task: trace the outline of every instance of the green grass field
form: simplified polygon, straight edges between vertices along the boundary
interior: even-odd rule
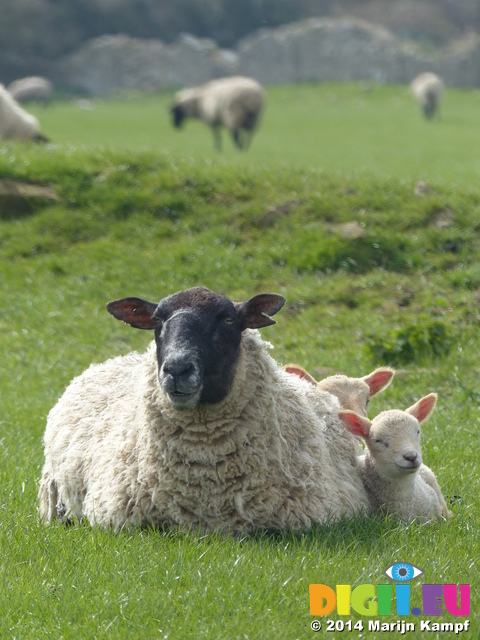
[[[480,171],[478,114],[480,110],[480,91],[448,90],[444,103],[441,122],[427,123],[421,118],[407,88],[366,84],[344,85],[311,85],[272,87],[268,89],[267,106],[262,126],[248,155],[239,155],[225,134],[222,160],[241,165],[255,163],[267,167],[278,165],[288,171],[292,167],[313,169],[347,178],[375,174],[385,178],[447,180],[449,184],[473,186],[478,182]],[[145,149],[184,155],[203,161],[218,161],[209,130],[197,121],[188,121],[180,132],[170,126],[169,110],[173,92],[166,92],[160,95],[140,96],[131,93],[122,100],[92,100],[90,110],[83,110],[69,103],[57,103],[50,109],[32,109],[40,119],[46,133],[57,143],[77,146],[106,145],[111,148]]]
[[[449,631],[420,632],[421,617],[402,618],[417,625],[415,633],[369,631],[369,620],[397,622],[396,612],[384,619],[330,614],[329,619],[363,623],[364,629],[337,631],[312,632],[308,584],[313,583],[360,585],[390,583],[383,571],[394,562],[410,562],[425,572],[412,583],[412,607],[421,606],[421,584],[471,583],[470,628],[458,637],[480,637],[478,560],[479,555],[480,285],[480,95],[473,91],[448,91],[441,122],[424,123],[404,87],[307,86],[270,88],[264,122],[248,154],[237,154],[225,137],[223,154],[214,153],[210,132],[199,123],[188,122],[184,131],[173,131],[167,119],[170,94],[95,101],[89,112],[65,102],[34,110],[54,144],[41,148],[12,143],[0,146],[0,176],[52,186],[60,202],[17,217],[0,208],[0,352],[3,356],[0,371],[0,639],[207,639],[258,640],[318,638],[450,638]],[[428,526],[364,518],[306,532],[234,538],[145,531],[115,535],[86,526],[50,527],[37,522],[36,490],[43,460],[42,439],[47,413],[70,380],[91,364],[134,349],[144,350],[152,336],[117,323],[104,311],[106,301],[131,294],[152,299],[201,283],[238,301],[265,290],[283,293],[288,299],[274,326],[262,330],[280,363],[295,361],[319,376],[335,370],[362,376],[381,364],[393,364],[399,370],[392,386],[371,402],[370,415],[388,408],[405,408],[430,391],[439,393],[438,407],[423,428],[423,459],[435,471],[446,496],[461,496],[452,507],[454,519]],[[427,181],[431,189],[423,196],[413,193],[417,181]],[[445,623],[465,622],[445,612],[434,621]],[[353,222],[356,235],[348,237],[344,224]]]

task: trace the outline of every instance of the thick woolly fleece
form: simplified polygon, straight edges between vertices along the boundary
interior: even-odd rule
[[[49,415],[45,435],[45,463],[39,489],[40,513],[45,520],[85,517],[93,524],[118,530],[125,526],[151,525],[235,532],[263,529],[299,529],[353,515],[368,507],[368,500],[356,465],[354,439],[345,438],[345,426],[338,420],[338,399],[285,372],[269,355],[257,331],[245,330],[232,389],[223,402],[180,412],[172,407],[158,384],[155,342],[144,353],[118,357],[90,368],[72,382]]]

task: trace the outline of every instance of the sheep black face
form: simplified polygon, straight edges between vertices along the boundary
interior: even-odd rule
[[[174,127],[179,128],[181,127],[185,118],[186,117],[185,112],[181,105],[175,105],[171,108],[171,112],[173,119],[173,123]]]
[[[259,294],[242,303],[233,303],[227,298],[204,287],[196,287],[167,296],[157,304],[136,298],[126,298],[109,303],[106,308],[113,316],[137,328],[154,330],[157,349],[158,373],[160,385],[175,409],[194,409],[197,405],[218,403],[226,397],[232,385],[243,331],[248,328],[259,328],[276,323],[269,316],[280,310],[285,302],[285,298],[277,294]]]

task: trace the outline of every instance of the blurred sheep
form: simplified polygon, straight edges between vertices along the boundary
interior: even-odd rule
[[[25,111],[15,100],[2,84],[0,84],[0,138],[6,140],[18,139],[21,140],[31,140],[35,142],[48,142],[48,139],[41,133],[37,118]]]
[[[16,101],[21,103],[31,101],[37,102],[45,104],[49,104],[52,98],[53,92],[53,84],[46,78],[38,76],[32,76],[13,81],[7,88],[10,93]]]
[[[211,81],[203,85],[178,91],[171,109],[174,127],[180,128],[184,121],[187,117],[200,119],[213,130],[215,147],[221,151],[221,127],[226,127],[231,133],[234,143],[238,149],[247,149],[255,130],[258,125],[265,101],[264,91],[260,84],[251,78],[239,76],[234,76]]]
[[[440,115],[440,107],[445,88],[444,83],[440,77],[433,73],[429,72],[425,72],[417,76],[412,82],[410,87],[413,94],[426,119],[432,120],[436,114]]]

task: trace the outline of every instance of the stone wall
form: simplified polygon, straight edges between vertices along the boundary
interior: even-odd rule
[[[368,80],[386,83],[409,83],[416,74],[426,70],[439,73],[450,86],[480,86],[480,37],[471,36],[453,50],[437,52],[434,56],[423,55],[411,45],[396,38],[383,28],[353,19],[314,18],[274,29],[263,29],[238,43],[235,50],[220,49],[212,40],[185,35],[173,44],[167,45],[158,40],[140,40],[121,35],[97,37],[69,56],[58,62],[52,73],[56,85],[82,91],[92,95],[100,95],[123,89],[155,90],[165,88],[199,84],[213,78],[238,73],[251,76],[266,84],[294,83],[312,81],[345,81]]]
[[[238,61],[235,53],[219,49],[213,41],[185,35],[172,45],[166,45],[158,40],[141,40],[122,35],[112,36],[106,35],[90,41],[79,50],[59,62],[53,72],[56,85],[79,90],[92,95],[107,94],[114,90],[125,89],[143,89],[152,90],[174,86],[184,86],[204,82],[214,77],[228,75],[236,71]]]

